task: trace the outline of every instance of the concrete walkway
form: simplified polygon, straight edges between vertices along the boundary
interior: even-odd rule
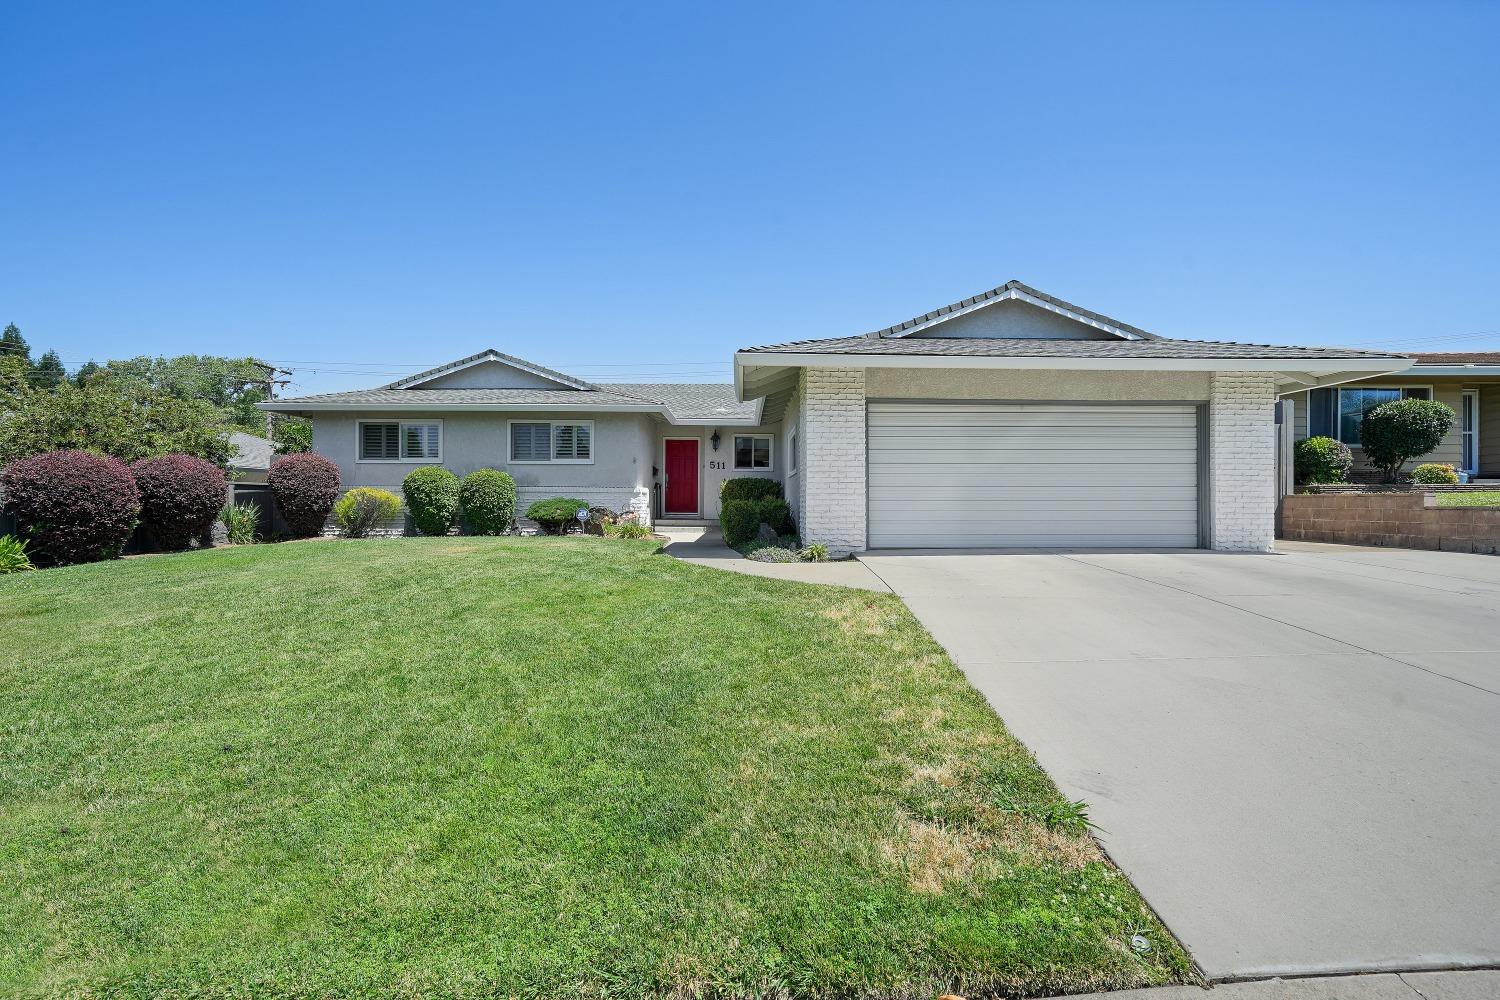
[[[1277,556],[1187,552],[870,553],[862,557],[916,614],[1070,798],[1086,799],[1105,847],[1213,981],[1500,967],[1500,563],[1494,556],[1407,550],[1290,545]]]
[[[891,589],[863,564],[852,559],[817,563],[760,563],[747,559],[726,545],[717,527],[685,527],[681,528],[657,528],[656,532],[671,539],[663,548],[667,553],[686,562],[718,569],[763,577],[884,592]]]
[[[1383,974],[1302,979],[1275,979],[1219,985],[1211,989],[1183,986],[1093,994],[1073,997],[1069,1000],[1495,1000],[1500,997],[1500,970]]]

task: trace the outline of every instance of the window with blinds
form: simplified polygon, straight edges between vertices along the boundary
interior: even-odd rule
[[[577,424],[557,424],[553,425],[554,441],[553,459],[563,461],[587,461],[591,459],[591,424],[579,423]]]
[[[441,422],[387,422],[365,421],[359,423],[359,461],[401,461],[434,462],[441,459]]]
[[[520,462],[545,462],[550,459],[551,437],[551,424],[547,422],[512,422],[510,426],[510,460]]]
[[[548,462],[592,463],[592,421],[558,422],[512,421],[510,425],[510,461],[515,462],[540,463]]]
[[[400,456],[400,444],[399,423],[376,423],[366,422],[360,424],[360,452],[359,457],[361,461],[398,461]]]

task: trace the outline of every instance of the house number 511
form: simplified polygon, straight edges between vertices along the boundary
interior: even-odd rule
[[[713,470],[724,470],[728,468],[726,462],[722,461],[710,460],[709,464],[709,468]]]

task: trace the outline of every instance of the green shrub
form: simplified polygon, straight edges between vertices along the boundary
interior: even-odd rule
[[[1416,467],[1410,480],[1415,484],[1436,485],[1457,485],[1459,481],[1458,473],[1451,464],[1426,463]]]
[[[259,521],[259,507],[254,502],[241,505],[230,503],[225,506],[220,514],[220,521],[224,524],[229,544],[240,545],[253,544],[257,539],[257,532]]]
[[[724,479],[721,484],[720,498],[722,503],[737,500],[757,501],[770,497],[783,497],[782,484],[778,481],[773,479],[750,477]]]
[[[347,538],[364,538],[379,525],[396,517],[402,510],[401,499],[394,494],[384,490],[366,487],[359,487],[349,491],[334,504],[333,517]]]
[[[425,466],[412,472],[403,480],[402,488],[406,506],[415,527],[422,535],[437,536],[446,535],[456,518],[460,501],[460,481],[454,473],[439,466]]]
[[[468,531],[477,535],[497,535],[509,531],[515,519],[517,494],[514,479],[506,473],[486,468],[471,473],[461,481],[459,493],[461,515]]]
[[[1294,447],[1294,470],[1296,480],[1301,483],[1337,483],[1345,481],[1354,464],[1352,454],[1347,445],[1328,436],[1315,436],[1297,442]]]
[[[525,514],[527,518],[537,523],[546,534],[555,535],[565,534],[571,526],[578,524],[577,513],[580,509],[587,509],[590,505],[585,501],[572,498],[561,497],[541,500],[530,505]]]
[[[732,547],[737,547],[755,539],[760,524],[758,507],[755,501],[739,499],[725,500],[721,505],[720,518],[720,526],[725,543]]]
[[[604,525],[603,533],[606,537],[626,539],[643,539],[651,537],[652,533],[650,527],[638,521],[621,521],[611,524]]]
[[[757,503],[757,508],[761,522],[768,524],[780,535],[796,534],[796,526],[789,506],[786,501],[779,497],[765,497]]]
[[[827,561],[830,557],[829,551],[826,545],[822,543],[814,542],[808,544],[801,552],[801,557],[806,561],[816,562]]]
[[[1360,426],[1360,444],[1366,459],[1371,465],[1385,473],[1387,480],[1393,481],[1406,461],[1428,454],[1439,446],[1452,427],[1456,416],[1452,408],[1434,401],[1410,398],[1382,404],[1366,415]]]
[[[0,536],[0,576],[35,569],[28,556],[26,542],[11,535]]]
[[[779,535],[793,535],[796,529],[789,505],[779,496],[767,496],[756,500],[735,499],[726,501],[721,505],[720,520],[721,531],[726,543],[732,547],[738,547],[755,539],[762,523],[768,524]]]

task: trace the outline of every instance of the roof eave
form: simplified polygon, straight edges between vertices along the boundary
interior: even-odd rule
[[[775,352],[740,352],[735,355],[736,385],[741,385],[740,368],[773,367],[917,368],[1043,370],[1160,371],[1254,371],[1277,372],[1362,372],[1372,374],[1396,373],[1410,367],[1410,358],[1134,358],[1002,357],[956,355],[858,354]]]
[[[291,399],[262,402],[255,405],[259,410],[307,416],[319,413],[346,412],[386,413],[391,412],[471,412],[640,413],[660,416],[668,423],[675,426],[758,426],[764,404],[758,400],[754,414],[747,416],[722,415],[685,417],[675,415],[666,407],[658,404],[502,403],[450,402],[308,401]]]
[[[1500,376],[1500,364],[1426,364],[1416,363],[1406,370],[1413,374],[1444,376],[1482,376],[1491,377]]]

